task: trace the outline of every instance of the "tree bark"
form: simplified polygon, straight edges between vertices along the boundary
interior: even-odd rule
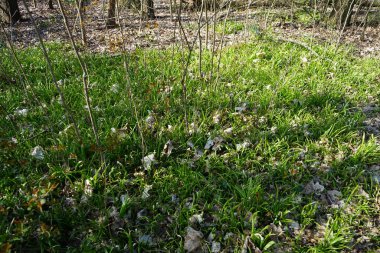
[[[150,19],[154,19],[155,17],[154,4],[153,0],[142,0],[144,1],[143,4],[143,16],[144,16]]]
[[[0,21],[6,23],[15,23],[21,19],[21,15],[19,9],[17,0],[0,0]]]
[[[116,20],[115,16],[116,10],[116,0],[109,0],[108,3],[108,15],[106,25],[108,28],[112,28],[116,27]]]

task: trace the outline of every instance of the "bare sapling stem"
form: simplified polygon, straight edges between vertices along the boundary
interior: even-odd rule
[[[189,50],[190,50],[191,45],[190,44],[187,38],[186,33],[183,27],[182,22],[182,12],[183,4],[183,0],[180,0],[179,3],[178,11],[177,16],[177,20],[184,39]]]
[[[270,10],[273,10],[274,7],[277,1],[278,0],[274,0],[271,5],[269,9],[267,11],[265,16],[264,29],[265,30],[267,29],[268,23],[269,18]]]
[[[188,42],[188,53],[185,64],[183,68],[183,71],[181,79],[182,95],[182,100],[184,107],[184,112],[185,116],[184,118],[187,131],[189,130],[188,117],[188,113],[187,108],[188,104],[187,97],[187,89],[186,80],[191,60],[191,57],[193,53],[195,45],[199,38],[197,37],[201,34],[197,32],[197,36],[194,39],[190,45]],[[199,30],[204,26],[199,22]],[[181,23],[179,21],[179,26],[183,28]],[[182,6],[180,5],[179,10]]]
[[[174,20],[173,13],[173,0],[170,0],[170,7],[169,5],[170,11],[170,16],[172,22]]]
[[[202,77],[202,45],[201,28],[201,23],[203,15],[203,10],[205,6],[205,0],[202,0],[200,13],[197,24],[198,25],[198,29],[199,45],[199,76]],[[207,9],[207,6],[206,7]]]
[[[76,0],[76,7],[79,19],[80,26],[81,32],[81,37],[83,46],[86,47],[87,45],[87,38],[85,25],[83,17],[84,9],[83,4],[83,0]]]
[[[62,102],[62,105],[66,113],[74,128],[77,138],[82,145],[82,139],[77,124],[74,119],[67,105],[64,94],[58,84],[57,79],[53,70],[53,68],[45,46],[34,19],[27,5],[25,0],[22,0],[22,1],[29,16],[32,24],[36,32],[43,54],[48,66],[49,71],[51,74],[53,82],[59,94],[60,98]]]
[[[206,27],[206,34],[205,41],[206,49],[208,49],[209,37],[209,27],[208,12],[208,6],[206,6],[205,11]]]
[[[351,14],[353,10],[353,7],[355,3],[355,0],[351,0],[351,1],[348,13],[346,15],[344,23],[340,31],[340,33],[337,40],[336,44],[335,51],[337,51],[339,46],[345,29],[350,19]],[[342,14],[343,16],[343,13]]]
[[[367,9],[364,19],[362,23],[363,29],[360,36],[360,40],[363,41],[364,41],[365,37],[365,33],[367,28],[368,23],[368,19],[369,13],[372,8],[375,1],[372,1],[370,5],[370,6],[367,7]]]
[[[136,121],[137,127],[138,132],[140,136],[140,143],[142,156],[142,160],[144,158],[146,153],[146,149],[144,137],[142,129],[138,115],[137,106],[135,102],[134,96],[131,85],[131,81],[130,76],[128,71],[129,69],[129,63],[128,65],[129,60],[127,58],[127,50],[125,46],[126,42],[124,38],[124,26],[125,26],[124,22],[121,22],[120,17],[119,8],[117,8],[117,17],[119,25],[119,30],[122,40],[123,65],[125,72],[125,79],[127,83],[127,90],[130,102],[133,110],[133,114]]]
[[[12,58],[21,74],[22,75],[18,75],[20,82],[23,86],[25,94],[29,97],[29,95],[27,91],[28,79],[24,69],[18,57],[14,48],[13,43],[9,37],[8,36],[2,23],[0,21],[1,28],[3,32],[4,37],[8,45],[7,49],[8,48],[11,54]],[[44,109],[45,113],[47,113],[46,109],[45,109],[41,102],[38,98],[34,91],[34,89],[30,84],[30,90],[33,96],[33,98],[41,107],[43,111]]]
[[[250,15],[250,9],[252,1],[253,0],[249,0],[247,5],[245,18],[244,25],[245,28],[244,29],[246,38],[250,37],[249,36],[248,22]]]
[[[82,58],[78,50],[68,25],[67,18],[63,9],[61,0],[58,0],[58,5],[62,15],[65,27],[70,39],[73,48],[75,52],[77,58],[82,70],[82,74],[83,88],[87,109],[89,116],[93,133],[95,137],[96,145],[100,148],[100,144],[97,127],[95,121],[92,110],[91,103],[88,86],[89,84],[89,77],[87,68],[87,64],[85,62]],[[103,152],[101,152],[101,158],[102,166],[105,165],[105,157]]]
[[[216,48],[216,33],[217,19],[217,15],[216,0],[213,0],[213,9],[214,13],[213,20],[213,39],[212,44],[211,61],[211,70],[209,80],[211,85],[212,78],[213,80],[214,64],[214,60]]]
[[[224,42],[226,26],[228,18],[230,13],[231,7],[231,0],[229,0],[229,3],[226,16],[225,16],[223,28],[222,36],[220,44],[219,54],[218,59],[217,71],[217,75],[215,84],[215,88],[217,87],[218,79],[219,81],[220,71],[220,67],[222,51]]]

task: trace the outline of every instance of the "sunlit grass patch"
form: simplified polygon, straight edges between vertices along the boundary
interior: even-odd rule
[[[171,251],[189,249],[190,245],[213,249],[237,251],[259,249],[266,252],[292,250],[296,252],[339,252],[362,248],[375,249],[378,242],[379,151],[378,138],[367,133],[362,122],[366,116],[360,109],[369,104],[378,107],[380,90],[378,84],[380,62],[376,59],[357,59],[345,50],[337,51],[327,46],[314,46],[319,57],[296,44],[275,42],[269,38],[262,38],[251,43],[232,46],[218,52],[211,67],[212,52],[204,51],[201,74],[198,55],[192,55],[189,69],[183,84],[184,52],[177,50],[158,51],[154,50],[138,51],[129,54],[128,80],[123,65],[123,57],[91,54],[85,55],[90,75],[90,95],[101,145],[96,145],[85,106],[80,67],[65,45],[49,45],[49,52],[57,79],[84,140],[80,144],[66,115],[41,53],[37,48],[17,51],[27,75],[26,84],[11,85],[2,81],[0,85],[0,115],[1,174],[0,185],[0,239],[2,249],[9,248],[16,251],[34,250],[71,251],[139,251],[156,250]],[[1,49],[1,62],[11,75],[17,76],[19,72],[5,49]],[[103,169],[99,161],[102,152],[108,162]]]

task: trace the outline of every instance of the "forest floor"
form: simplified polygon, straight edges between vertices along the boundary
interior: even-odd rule
[[[250,37],[257,32],[271,32],[280,37],[284,37],[302,41],[307,41],[312,47],[314,43],[327,42],[333,44],[338,43],[338,37],[340,44],[349,44],[355,47],[358,54],[362,56],[375,56],[380,54],[380,29],[379,10],[371,12],[369,23],[363,36],[363,23],[357,21],[357,26],[348,27],[342,32],[328,28],[324,24],[316,25],[310,12],[300,9],[293,10],[285,8],[253,7],[248,9],[244,7],[233,9],[228,14],[226,9],[220,11],[217,15],[217,26],[215,40],[217,45],[223,40],[224,44],[229,44],[249,41]],[[183,44],[184,39],[178,25],[175,13],[171,15],[169,1],[163,0],[155,1],[156,13],[156,19],[150,20],[141,19],[137,9],[126,9],[121,5],[119,18],[123,32],[124,39],[121,35],[120,28],[107,29],[105,24],[107,4],[103,1],[90,1],[85,7],[85,13],[84,18],[88,44],[87,49],[93,52],[121,53],[124,45],[127,50],[134,50],[138,48],[150,48],[163,49],[173,45]],[[38,3],[37,8],[32,7],[33,3],[29,3],[29,7],[44,40],[51,42],[68,42],[67,34],[64,27],[61,13],[56,5],[54,10],[48,9],[47,4]],[[13,42],[22,47],[39,44],[32,23],[27,21],[15,25],[7,29],[12,35]],[[182,14],[183,29],[189,42],[197,38],[197,24],[200,13],[186,10]],[[76,12],[71,5],[66,5],[65,10],[69,19],[69,23],[74,34],[79,40],[81,35],[79,20]],[[203,13],[201,35],[204,44],[208,40],[207,47],[212,47],[213,41],[212,32],[213,28],[210,22],[208,35],[210,39],[206,39],[206,20],[205,13]],[[22,4],[21,11],[25,19],[29,17]],[[227,15],[227,32],[223,33],[224,20]],[[355,20],[360,20],[364,14],[360,13]],[[208,19],[214,13],[208,12]]]
[[[62,21],[56,11],[32,10],[44,37],[52,69],[48,65],[34,38],[32,26],[28,22],[17,24],[12,31],[12,39],[18,46],[14,52],[0,45],[0,75],[0,101],[0,238],[0,252],[256,252],[380,252],[380,62],[375,45],[379,34],[373,34],[373,44],[367,43],[368,50],[354,46],[344,34],[341,47],[322,42],[323,36],[311,41],[307,31],[317,36],[317,28],[297,28],[288,22],[274,20],[271,29],[230,20],[215,27],[220,41],[223,30],[227,31],[226,45],[214,52],[210,49],[189,51],[180,40],[174,40],[170,32],[161,39],[162,18],[143,23],[142,38],[138,36],[139,21],[124,30],[131,29],[128,43],[140,45],[124,55],[120,55],[120,38],[112,45],[112,34],[118,36],[118,29],[106,31],[98,16],[93,21],[96,29],[88,29],[89,50],[79,50],[88,70],[90,102],[99,143],[97,143],[83,92],[83,72],[62,28],[54,23]],[[189,22],[186,29],[194,28],[194,23]],[[248,38],[245,30],[252,32]]]

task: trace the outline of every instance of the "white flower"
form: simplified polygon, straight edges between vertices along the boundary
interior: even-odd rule
[[[118,93],[119,89],[119,85],[117,84],[113,84],[110,89],[113,93]]]
[[[213,120],[214,124],[219,124],[221,119],[221,115],[217,113],[213,116]]]
[[[91,187],[91,183],[89,179],[86,179],[85,181],[84,194],[88,196],[92,196],[93,190],[92,185]]]
[[[197,132],[198,132],[198,128],[196,124],[194,122],[190,124],[189,129],[189,134],[193,134]]]
[[[301,60],[302,63],[308,63],[309,61],[306,57],[302,57]]]
[[[251,144],[249,141],[248,141],[246,140],[242,143],[240,143],[236,144],[236,150],[239,151],[247,148],[252,145]]]
[[[259,119],[259,123],[262,124],[266,123],[267,120],[265,116],[261,116]]]
[[[28,109],[16,109],[14,114],[18,116],[25,116],[23,117],[27,116],[28,112]]]
[[[225,128],[224,133],[228,135],[232,134],[233,130],[233,128],[231,127],[226,129]]]

